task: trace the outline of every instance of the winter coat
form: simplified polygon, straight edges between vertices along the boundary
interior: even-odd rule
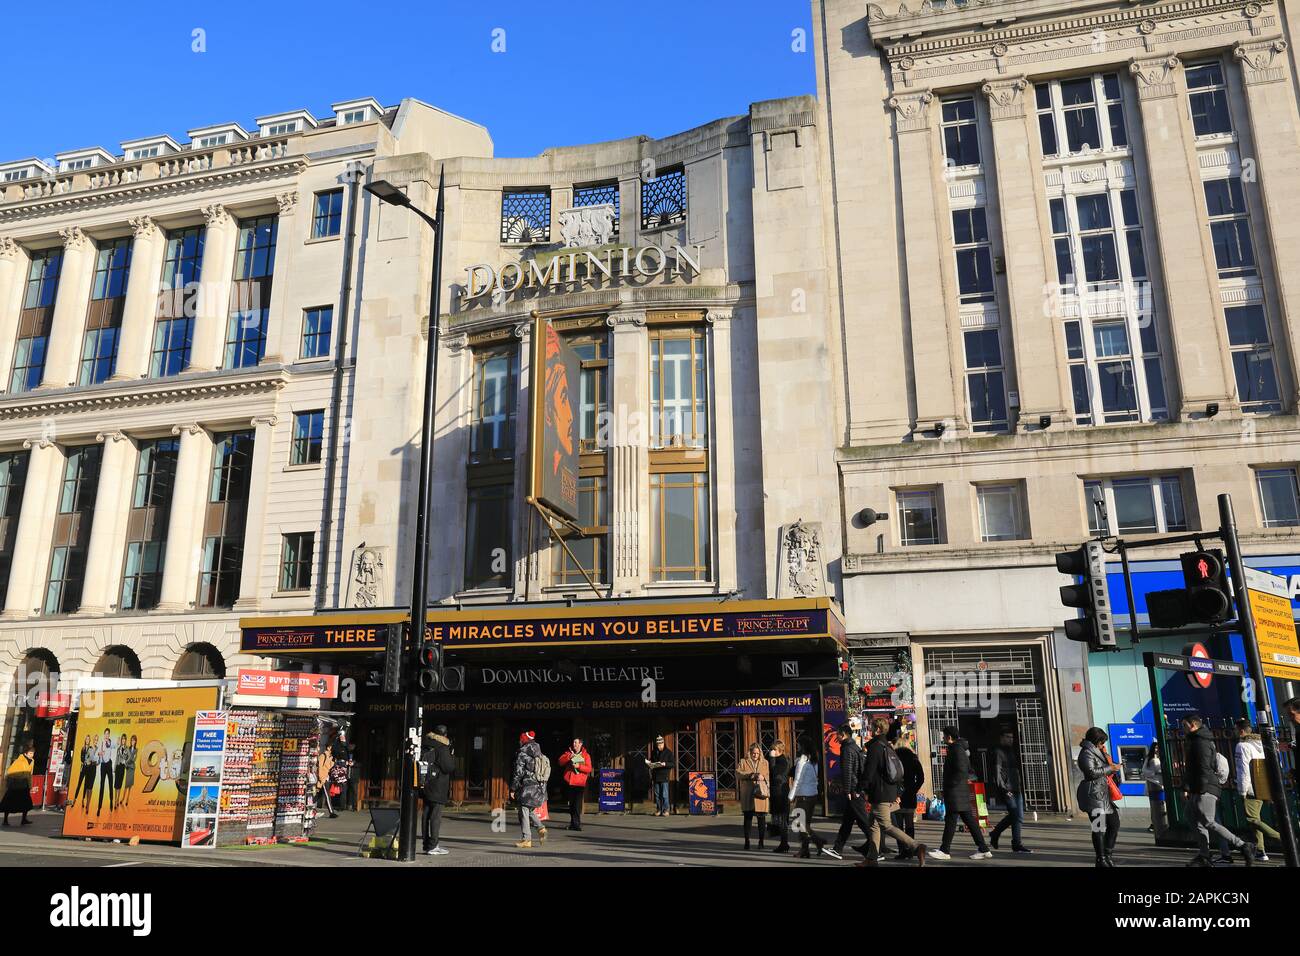
[[[650,772],[653,783],[669,783],[671,771],[675,765],[674,753],[668,747],[661,749],[652,748],[649,760],[653,763],[665,763],[664,767],[655,767]]]
[[[1265,754],[1261,738],[1255,735],[1251,735],[1240,740],[1234,749],[1237,783],[1237,788],[1243,797],[1253,798],[1255,794],[1254,782],[1251,765],[1252,761],[1265,759]]]
[[[536,741],[531,741],[521,747],[515,758],[511,782],[511,789],[518,804],[523,807],[536,808],[542,805],[546,798],[545,787],[535,775],[536,762],[541,755],[541,750]]]
[[[448,738],[437,734],[426,736],[425,744],[421,756],[421,791],[425,800],[431,803],[444,805],[448,803],[451,777],[455,767],[454,755]]]
[[[914,808],[919,794],[926,780],[925,773],[921,762],[915,753],[909,747],[899,746],[896,751],[903,765],[905,774],[903,783],[900,787],[899,796],[901,804],[900,809],[909,812]]]
[[[1187,735],[1185,740],[1186,752],[1183,780],[1185,789],[1192,794],[1204,794],[1219,797],[1223,791],[1215,769],[1216,763],[1215,757],[1217,750],[1213,737],[1203,725]]]
[[[969,782],[971,764],[966,741],[961,738],[948,745],[944,762],[942,786],[945,804],[949,811],[970,810],[972,798]]]
[[[995,764],[994,779],[996,789],[1003,798],[1008,794],[1018,794],[1022,792],[1020,770],[1015,754],[1011,749],[999,745],[994,751]]]
[[[861,788],[865,793],[868,802],[872,804],[891,804],[899,799],[899,788],[897,784],[888,782],[885,778],[886,762],[888,755],[889,746],[882,737],[873,737],[868,743],[863,756],[863,768]]]
[[[770,806],[770,797],[758,797],[758,786],[751,776],[756,775],[768,784],[768,793],[770,794],[770,778],[767,760],[760,756],[756,761],[747,757],[739,761],[736,770],[741,811],[745,812],[768,813]]]
[[[1088,741],[1082,746],[1078,760],[1078,766],[1083,776],[1076,793],[1076,801],[1081,812],[1090,815],[1097,811],[1106,814],[1114,812],[1115,808],[1110,792],[1108,781],[1109,774],[1118,772],[1118,768],[1109,768],[1110,761],[1097,746]]]
[[[582,769],[576,769],[573,760],[574,754],[570,748],[561,754],[558,761],[560,766],[564,768],[563,777],[566,784],[571,787],[585,787],[589,776],[594,772],[590,755],[584,746],[580,752],[581,760],[578,765]]]
[[[769,777],[771,785],[771,809],[773,813],[784,813],[788,811],[789,805],[789,780],[791,773],[791,764],[788,757],[782,755],[774,758],[768,758]]]
[[[862,774],[863,766],[863,753],[856,741],[851,737],[841,743],[840,760],[840,775],[845,795],[861,792],[863,788]]]

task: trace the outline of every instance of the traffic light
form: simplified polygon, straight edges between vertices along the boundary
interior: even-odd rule
[[[401,684],[404,626],[395,624],[390,624],[387,629],[384,663],[382,689],[384,693],[395,694],[400,693],[402,689]]]
[[[1094,650],[1115,648],[1117,644],[1106,577],[1104,552],[1100,541],[1090,541],[1074,551],[1059,553],[1055,556],[1057,571],[1081,579],[1079,583],[1060,587],[1061,602],[1067,607],[1080,609],[1081,617],[1064,622],[1065,635],[1071,640],[1085,642]]]
[[[1185,587],[1148,593],[1147,598],[1148,616],[1153,627],[1176,628],[1192,624],[1216,624],[1226,622],[1233,614],[1224,553],[1216,549],[1184,553],[1180,555]]]
[[[428,641],[422,644],[419,653],[419,668],[417,676],[418,686],[423,693],[435,693],[444,690],[442,651],[440,645],[432,641]]]

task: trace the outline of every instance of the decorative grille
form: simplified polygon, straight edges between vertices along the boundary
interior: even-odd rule
[[[526,244],[550,242],[551,197],[548,189],[536,190],[516,190],[503,192],[501,223],[501,243]]]
[[[575,187],[573,193],[573,204],[575,208],[595,205],[610,204],[614,206],[613,236],[617,236],[619,232],[619,190],[617,181],[603,184],[579,187]]]
[[[652,229],[675,224],[685,221],[687,212],[687,186],[684,170],[678,169],[663,172],[657,177],[642,182],[641,193],[641,229]]]

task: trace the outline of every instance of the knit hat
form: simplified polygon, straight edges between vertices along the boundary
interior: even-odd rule
[[[533,731],[525,731],[520,736],[519,742],[521,745],[526,744],[535,740],[536,736]]]

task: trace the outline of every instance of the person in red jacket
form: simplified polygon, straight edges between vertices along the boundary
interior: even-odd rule
[[[559,757],[559,763],[563,770],[563,778],[568,789],[570,821],[567,829],[573,831],[582,831],[581,818],[587,778],[594,772],[590,756],[579,737],[572,741],[571,747]]]

